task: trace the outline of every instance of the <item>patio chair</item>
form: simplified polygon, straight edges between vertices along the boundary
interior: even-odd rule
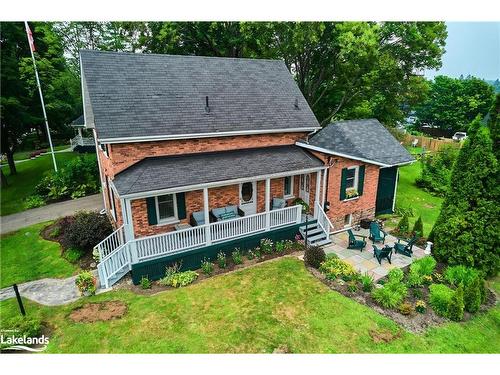
[[[382,259],[386,258],[391,265],[392,249],[390,246],[386,245],[381,249],[380,250],[377,246],[373,245],[374,255],[381,266],[381,263]]]
[[[369,237],[371,241],[372,239],[372,243],[381,242],[385,245],[385,242],[386,232],[379,228],[381,227],[375,222],[373,220],[370,224],[370,232]]]
[[[401,254],[406,256],[411,257],[413,252],[412,248],[418,239],[415,235],[412,239],[408,240],[398,238],[397,243],[394,244],[394,251]]]
[[[224,207],[220,208],[215,208],[211,210],[211,214],[213,215],[214,221],[218,221],[229,220],[244,216],[244,211],[241,210],[238,206],[234,205]]]
[[[353,234],[352,230],[350,228],[347,232],[349,237],[348,244],[348,249],[360,249],[362,252],[366,245],[366,236]],[[355,238],[358,237],[363,238],[360,240]]]
[[[285,207],[286,207],[287,204],[285,199],[281,198],[273,198],[271,204],[271,210],[281,209]]]
[[[190,223],[193,226],[197,226],[204,225],[205,223],[205,216],[204,211],[196,211],[198,212],[194,212],[191,214]],[[209,221],[211,222],[214,220],[213,219],[210,215],[209,217]]]

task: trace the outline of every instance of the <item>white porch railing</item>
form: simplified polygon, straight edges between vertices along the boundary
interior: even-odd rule
[[[99,244],[96,247],[99,252],[101,261],[98,266],[99,276],[103,285],[107,288],[115,282],[131,268],[132,263],[142,262],[151,259],[206,246],[210,244],[207,238],[207,230],[210,230],[211,243],[218,243],[247,235],[301,222],[302,205],[299,205],[276,210],[246,216],[230,220],[222,221],[171,232],[131,240],[125,243],[125,225],[119,228]]]
[[[70,144],[72,149],[73,149],[77,146],[94,146],[95,144],[94,139],[91,137],[83,137],[80,135],[76,135],[74,138],[70,139]]]
[[[94,252],[97,252],[99,255],[99,259],[102,260],[116,249],[121,246],[125,244],[126,240],[125,239],[125,225],[122,225],[116,230],[102,241],[94,247]]]
[[[321,206],[317,201],[315,207],[317,211],[317,220],[318,224],[323,230],[327,236],[327,238],[329,238],[330,232],[330,228],[334,228],[331,222]]]

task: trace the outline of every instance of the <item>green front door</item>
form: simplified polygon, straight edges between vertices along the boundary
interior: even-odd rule
[[[383,214],[389,214],[393,212],[393,203],[396,183],[397,175],[397,167],[392,167],[388,168],[381,168],[379,174],[376,202],[376,215]]]

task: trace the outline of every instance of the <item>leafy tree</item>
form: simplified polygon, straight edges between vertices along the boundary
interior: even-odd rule
[[[413,229],[413,233],[420,238],[423,237],[423,222],[421,216],[419,216],[414,225]]]
[[[495,153],[497,160],[500,160],[500,119],[499,121],[500,113],[500,93],[497,93],[495,99],[495,100],[489,113],[488,125],[490,129],[490,132],[493,143],[493,149]]]
[[[459,149],[453,145],[442,145],[437,153],[422,156],[421,161],[421,174],[415,181],[418,186],[439,196],[444,196],[449,186],[453,166],[458,156]]]
[[[427,100],[422,103],[417,109],[417,115],[420,124],[430,124],[439,127],[444,130],[462,131],[467,129],[467,125],[471,123],[477,115],[484,116],[490,108],[493,98],[493,88],[483,80],[473,77],[455,79],[447,76],[437,76],[430,85],[430,90]]]
[[[462,147],[452,172],[450,187],[443,202],[440,214],[434,226],[430,236],[434,244],[434,254],[440,260],[453,265],[458,264],[474,267],[479,269],[490,275],[498,273],[500,254],[500,208],[498,204],[500,196],[499,175],[499,164],[494,154],[489,129],[482,124],[478,116],[469,127],[470,135]]]
[[[409,220],[408,215],[404,214],[397,226],[398,232],[402,235],[407,234],[409,230]]]
[[[464,293],[463,286],[459,284],[459,286],[454,293],[448,305],[447,314],[448,318],[454,321],[460,321],[463,319],[464,311]]]
[[[482,281],[479,277],[475,277],[472,282],[465,286],[464,295],[464,303],[466,311],[473,313],[477,312],[479,310],[481,303],[481,289],[480,284]]]

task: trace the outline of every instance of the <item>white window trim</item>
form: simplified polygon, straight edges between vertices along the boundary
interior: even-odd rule
[[[108,195],[110,202],[111,205],[110,210],[111,215],[115,221],[115,223],[117,219],[115,213],[115,199],[113,190],[112,190],[110,185],[108,182],[107,186],[108,192],[109,190],[109,195]]]
[[[354,169],[355,170],[354,181],[354,185],[355,186],[351,187],[357,191],[358,191],[359,173],[359,166],[351,166],[353,167],[349,167],[346,169],[350,170]]]
[[[292,176],[285,176],[283,179],[284,188],[284,192],[285,192],[285,179],[288,177],[290,178],[290,194],[287,195],[284,193],[284,197],[285,199],[289,199],[294,197],[294,175],[290,175]]]
[[[157,219],[157,225],[161,225],[174,224],[180,222],[178,218],[177,201],[175,192],[171,194],[164,194],[156,196],[155,197],[155,204]],[[158,197],[165,195],[172,195],[173,197],[174,212],[174,216],[163,219],[160,219],[159,206]]]
[[[109,143],[99,143],[99,147],[103,155],[108,159],[109,159],[109,157],[108,153],[105,149],[104,145],[107,145],[108,150],[109,148]]]
[[[352,214],[348,214],[344,216],[350,215],[349,216],[349,221],[346,225],[345,220],[345,216],[344,219],[344,228],[350,228],[352,223]]]

